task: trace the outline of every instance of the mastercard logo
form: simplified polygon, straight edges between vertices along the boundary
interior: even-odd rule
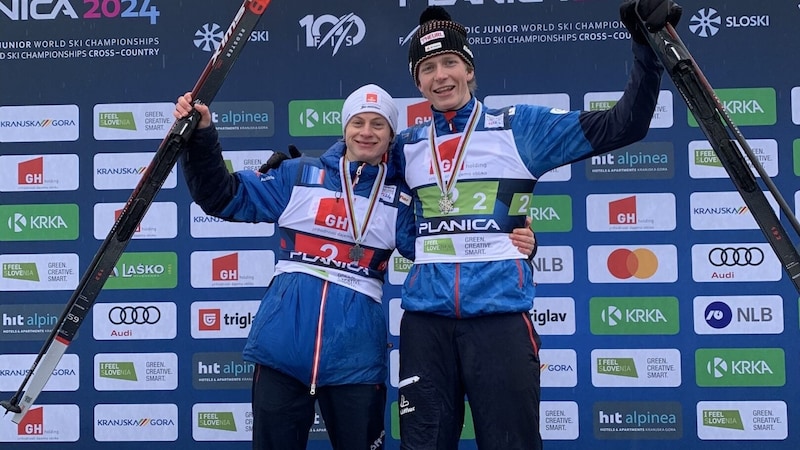
[[[622,249],[618,249],[611,252],[607,259],[607,267],[610,273],[618,279],[628,279],[630,278],[645,279],[652,277],[658,270],[659,262],[657,257],[653,251],[645,248],[639,248],[634,250]]]

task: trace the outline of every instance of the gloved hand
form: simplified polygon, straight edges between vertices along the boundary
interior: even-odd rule
[[[271,169],[279,167],[284,160],[298,158],[302,155],[295,145],[291,144],[288,147],[289,155],[281,152],[275,151],[273,153],[267,161],[259,168],[258,172],[263,174]]]
[[[668,22],[673,26],[677,26],[682,14],[682,8],[671,0],[624,0],[620,6],[620,16],[621,20],[630,33],[634,41],[641,44],[647,44],[647,40],[644,33],[649,32],[654,33],[664,28]],[[640,19],[646,26],[646,31],[641,29]]]

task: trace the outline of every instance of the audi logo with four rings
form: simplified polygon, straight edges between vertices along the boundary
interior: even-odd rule
[[[759,247],[728,247],[724,248],[716,247],[711,250],[708,255],[708,260],[715,267],[726,266],[730,267],[735,266],[759,266],[764,260],[764,253]]]
[[[117,306],[110,309],[108,316],[109,320],[112,324],[119,325],[124,324],[128,325],[137,324],[141,325],[146,324],[155,324],[160,320],[161,314],[157,306],[131,306],[121,307]]]

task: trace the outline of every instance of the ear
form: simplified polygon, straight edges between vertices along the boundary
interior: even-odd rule
[[[471,81],[474,79],[475,75],[475,72],[473,67],[467,66],[467,70],[466,68],[467,74],[467,81]]]

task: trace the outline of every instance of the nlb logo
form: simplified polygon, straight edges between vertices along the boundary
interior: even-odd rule
[[[335,56],[342,46],[349,47],[355,46],[363,40],[366,32],[366,27],[364,21],[358,16],[353,13],[349,13],[339,17],[328,14],[322,15],[316,18],[312,15],[308,15],[300,19],[299,24],[305,29],[306,47],[311,47],[319,49],[326,45],[332,47],[332,56]]]
[[[708,297],[702,296],[695,297],[693,307],[694,327],[696,334],[779,334],[783,332],[784,324],[784,309],[782,296],[773,295],[747,295],[745,296]]]
[[[711,303],[706,307],[704,316],[707,324],[715,329],[721,329],[727,327],[731,322],[733,315],[730,307],[725,303],[720,301],[716,301]]]
[[[658,269],[659,262],[657,257],[654,252],[646,248],[638,248],[633,250],[623,249],[617,249],[610,253],[607,260],[607,267],[610,273],[615,277],[619,279],[627,279],[633,277],[640,279],[647,279],[653,276]]]

